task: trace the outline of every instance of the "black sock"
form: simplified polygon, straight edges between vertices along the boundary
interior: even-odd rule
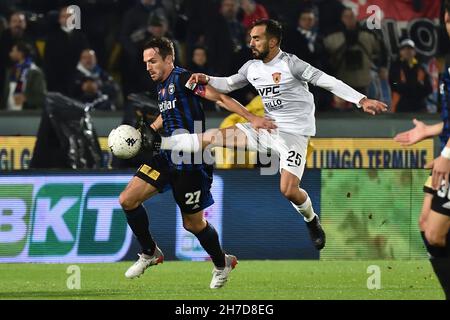
[[[431,256],[432,257],[445,257],[446,255],[446,248],[444,247],[433,246],[429,244],[428,240],[426,239],[424,231],[422,231],[420,232],[424,243],[426,247],[427,251]]]
[[[446,257],[448,258],[431,258],[430,261],[436,275],[444,291],[446,298],[446,300],[450,300],[450,258]]]
[[[149,255],[153,255],[156,247],[156,244],[151,235],[149,229],[149,222],[147,214],[145,209],[142,204],[135,209],[131,210],[123,210],[125,211],[128,224],[136,237],[142,248],[142,253]]]
[[[450,300],[450,248],[450,232],[447,236],[446,246],[444,247],[433,246],[429,244],[427,240],[423,231],[421,231],[421,235],[426,247],[428,252],[431,256],[430,258],[430,262],[437,277],[444,291],[447,300]]]
[[[200,243],[205,250],[210,256],[213,262],[216,267],[221,268],[225,267],[225,255],[220,246],[218,234],[214,227],[207,222],[207,226],[201,231],[197,234],[195,234]]]

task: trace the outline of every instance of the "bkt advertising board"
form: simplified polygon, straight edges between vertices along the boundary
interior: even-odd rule
[[[122,260],[135,260],[140,247],[127,224],[125,215],[119,204],[119,196],[135,172],[95,172],[89,173],[43,172],[13,172],[0,174],[0,262],[42,262],[59,263],[112,262]],[[258,170],[216,170],[212,190],[215,204],[205,210],[205,216],[218,232],[224,250],[236,255],[241,259],[318,259],[319,255],[312,245],[303,220],[279,191],[279,175],[261,177]],[[151,233],[164,253],[167,260],[204,260],[209,258],[193,235],[183,229],[180,211],[176,206],[171,190],[152,198],[144,203],[149,215]],[[318,212],[320,212],[320,170],[306,170],[303,181]],[[266,246],[269,237],[270,249]]]
[[[128,181],[130,176],[98,176],[93,177],[76,175],[64,176],[24,176],[20,177],[8,176],[0,177],[0,262],[110,262],[119,260],[126,254],[132,239],[132,234],[126,223],[126,219],[118,201],[118,197]]]

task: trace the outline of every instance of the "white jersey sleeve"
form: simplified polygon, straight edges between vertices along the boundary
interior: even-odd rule
[[[316,86],[318,86],[331,92],[335,95],[347,101],[354,103],[359,107],[359,101],[366,97],[343,82],[310,65],[309,63],[301,60],[296,55],[290,55],[289,66],[292,74],[299,80],[308,82]]]
[[[314,85],[317,85],[317,81],[323,73],[322,71],[314,67],[308,63],[300,59],[292,54],[288,56],[291,58],[288,61],[289,68],[291,72],[294,77],[301,81],[305,81]]]
[[[242,88],[249,84],[249,82],[247,78],[247,74],[249,65],[254,61],[252,59],[246,63],[239,69],[238,73],[229,77],[211,77],[208,84],[215,88],[218,91],[222,93],[228,93],[235,90]]]
[[[360,107],[359,103],[362,99],[366,97],[366,96],[360,93],[352,88],[348,85],[332,76],[324,73],[317,79],[316,85],[321,87],[331,92],[335,95],[345,100],[353,103]]]

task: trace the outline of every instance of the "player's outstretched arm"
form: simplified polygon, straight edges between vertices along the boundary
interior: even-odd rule
[[[234,99],[224,94],[220,93],[211,86],[207,85],[204,91],[204,98],[217,103],[221,107],[233,113],[235,113],[243,117],[249,121],[252,125],[254,129],[268,129],[266,130],[276,129],[277,127],[273,120],[265,117],[260,117],[253,114],[248,111],[244,106]]]
[[[193,73],[190,77],[188,81],[189,87],[194,88],[196,84],[205,85],[209,84],[211,86],[221,93],[228,93],[239,89],[245,87],[249,83],[245,76],[239,73],[228,77],[211,77],[205,74],[201,73]]]
[[[387,105],[384,103],[377,100],[369,99],[364,95],[355,90],[340,80],[336,79],[336,78],[316,69],[314,69],[316,73],[315,77],[316,77],[314,84],[323,88],[331,92],[335,95],[349,102],[351,102],[362,108],[366,112],[374,115],[376,114],[387,111]]]
[[[442,132],[443,128],[443,122],[438,123],[433,125],[427,125],[423,122],[416,119],[412,119],[415,127],[412,129],[399,133],[394,137],[394,141],[399,142],[403,146],[409,146],[419,142],[426,138],[438,135]]]

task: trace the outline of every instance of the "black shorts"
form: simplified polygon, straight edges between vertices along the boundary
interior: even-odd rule
[[[186,170],[179,170],[170,166],[168,160],[163,156],[159,154],[152,158],[149,162],[140,166],[135,175],[155,187],[161,193],[171,188],[174,198],[182,213],[187,214],[192,214],[198,212],[211,206],[214,202],[210,189],[213,181],[213,170],[212,166],[206,166],[202,169]]]
[[[432,189],[432,178],[431,173],[425,183],[423,189],[424,193],[431,194],[433,196],[431,205],[431,209],[436,212],[450,217],[450,190],[441,188],[441,189],[437,191]]]

